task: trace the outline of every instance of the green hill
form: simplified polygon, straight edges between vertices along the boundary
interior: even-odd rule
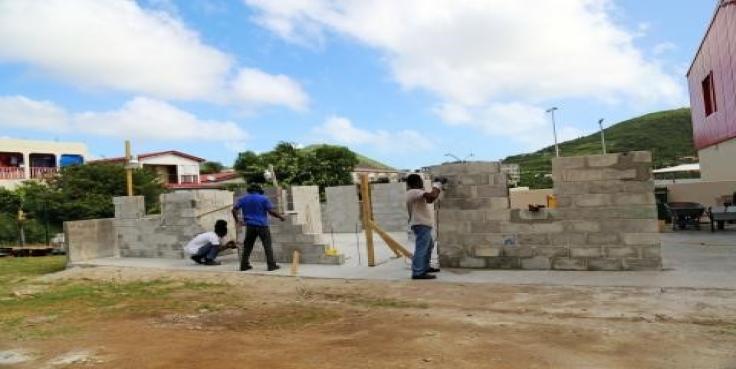
[[[697,155],[693,145],[691,117],[689,108],[678,109],[653,113],[615,124],[605,129],[606,144],[608,152],[622,152],[638,150],[652,151],[655,168],[674,165],[689,162],[688,157],[693,157]],[[521,186],[529,186],[533,188],[542,188],[551,187],[551,180],[544,175],[551,172],[551,159],[554,155],[554,146],[550,146],[536,152],[506,157],[504,163],[519,163],[522,174]],[[588,136],[564,142],[560,146],[560,156],[571,156],[601,153],[600,134],[597,132]]]
[[[357,167],[387,170],[394,170],[396,169],[387,165],[356,152],[354,152],[358,158],[358,162]],[[316,148],[325,145],[323,144],[315,144],[304,147],[304,150],[308,151],[316,149]]]

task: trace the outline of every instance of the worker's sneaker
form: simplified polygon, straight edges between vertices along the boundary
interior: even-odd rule
[[[427,270],[427,273],[439,273],[440,271],[440,269],[438,268],[429,267]]]
[[[245,271],[249,270],[253,268],[252,265],[248,264],[249,265],[241,266],[240,271]]]
[[[435,279],[438,278],[434,275],[428,274],[424,274],[420,275],[412,276],[412,279],[421,280]]]
[[[203,264],[202,257],[197,255],[193,255],[192,257],[191,255],[191,260],[198,264]]]
[[[204,265],[208,265],[212,266],[217,265],[221,265],[221,263],[217,261],[213,260],[211,260],[207,259],[206,261],[205,259]]]
[[[280,266],[276,264],[270,266],[268,266],[267,270],[270,271],[274,271],[280,269]]]

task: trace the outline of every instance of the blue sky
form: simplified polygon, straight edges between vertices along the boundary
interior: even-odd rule
[[[239,150],[265,151],[281,140],[305,145],[322,142],[340,144],[399,168],[414,168],[444,161],[446,153],[488,161],[537,149],[552,143],[551,125],[543,110],[556,105],[559,136],[569,139],[595,131],[599,117],[610,124],[645,113],[688,105],[685,73],[715,8],[713,1],[565,0],[544,3],[537,0],[434,1],[222,0],[197,1],[149,0],[134,2],[115,0],[0,0],[0,137],[86,142],[94,157],[120,156],[125,138],[132,138],[135,152],[176,149],[230,165]]]

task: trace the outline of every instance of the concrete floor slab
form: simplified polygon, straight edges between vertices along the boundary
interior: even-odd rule
[[[456,283],[486,283],[524,285],[628,286],[637,287],[684,288],[711,288],[736,289],[736,230],[729,230],[713,234],[708,231],[687,231],[662,234],[663,271],[621,272],[517,271],[446,269],[438,274],[438,281]],[[376,267],[368,267],[363,234],[342,234],[328,235],[328,240],[346,256],[346,264],[337,266],[300,264],[298,277],[313,278],[361,279],[384,280],[407,280],[410,275],[410,262],[404,258],[394,258],[392,253],[380,238],[376,238]],[[221,258],[222,266],[200,266],[188,260],[129,258],[102,258],[74,264],[78,266],[104,266],[133,267],[199,271],[230,271],[234,273],[290,276],[289,265],[282,265],[281,271],[267,272],[264,264],[254,263],[254,269],[247,272],[238,272],[238,255],[228,255]],[[393,237],[404,245],[410,245],[406,233],[392,233]],[[433,283],[425,280],[417,283]]]

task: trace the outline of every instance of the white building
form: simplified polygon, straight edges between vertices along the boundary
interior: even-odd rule
[[[12,189],[27,180],[40,180],[53,175],[62,167],[84,163],[88,155],[87,146],[81,143],[24,140],[12,139],[0,139],[0,187]]]
[[[174,150],[157,152],[137,155],[137,159],[144,169],[149,169],[155,171],[159,176],[162,182],[169,188],[175,188],[182,185],[200,184],[200,165],[205,159]],[[115,157],[117,158],[103,159],[94,162],[118,163],[125,164],[125,157]]]

